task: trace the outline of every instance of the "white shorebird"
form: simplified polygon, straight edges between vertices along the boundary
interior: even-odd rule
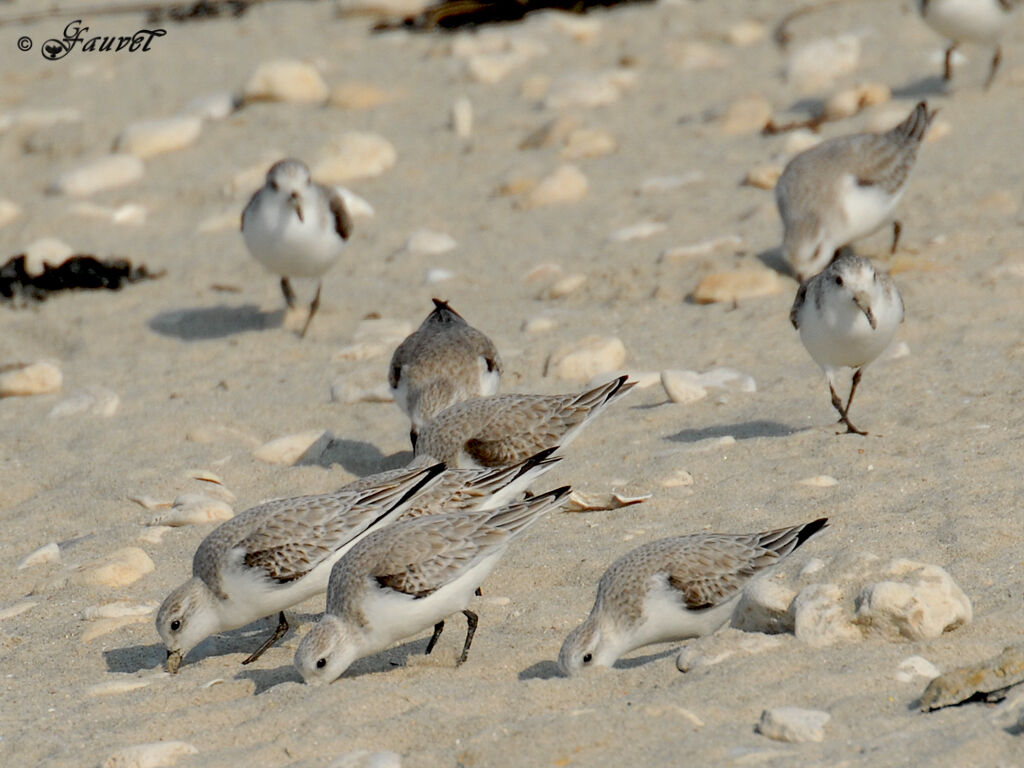
[[[327,589],[331,567],[363,536],[398,519],[412,518],[448,511],[489,509],[519,498],[529,484],[559,460],[550,456],[553,450],[536,455],[518,466],[496,470],[444,470],[443,465],[392,470],[363,478],[332,493],[270,501],[253,508],[224,523],[203,540],[193,558],[193,576],[163,600],[155,625],[168,650],[168,671],[176,672],[184,656],[204,638],[278,613],[278,625],[273,635],[242,663],[252,663],[289,630],[284,610]]]
[[[461,401],[441,412],[421,430],[414,449],[418,460],[429,458],[457,467],[504,466],[517,463],[535,452],[558,444],[564,449],[597,414],[636,385],[624,375],[585,392],[562,395],[503,394]]]
[[[802,343],[826,374],[833,405],[840,415],[839,421],[847,426],[847,433],[868,434],[854,427],[847,415],[864,368],[888,347],[904,317],[904,305],[898,289],[889,275],[874,268],[870,261],[846,249],[830,266],[799,288],[790,315],[791,324],[799,331]],[[855,368],[848,401],[843,405],[835,390],[835,374],[842,367]]]
[[[959,44],[970,43],[993,46],[994,50],[989,73],[984,86],[987,91],[994,80],[1001,61],[1001,51],[1000,40],[1007,29],[1013,13],[1021,4],[1021,0],[918,0],[918,8],[923,19],[931,28],[951,42],[945,53],[943,78],[948,82],[952,79],[952,55]]]
[[[701,534],[662,539],[637,548],[615,561],[600,578],[594,605],[587,619],[568,635],[559,653],[558,664],[564,674],[572,675],[583,669],[594,667],[611,667],[625,652],[651,644],[674,641],[710,634],[729,620],[747,582],[778,563],[828,524],[826,517],[805,524],[761,533],[741,534]]]
[[[848,135],[828,140],[800,153],[788,163],[775,188],[776,201],[784,228],[783,254],[799,280],[804,281],[826,267],[840,248],[873,233],[889,222],[893,222],[892,252],[896,250],[901,230],[900,222],[893,220],[893,213],[905,190],[908,177],[915,163],[917,152],[935,111],[929,113],[926,102],[919,102],[903,122],[887,132]]]
[[[254,194],[242,214],[241,229],[245,243],[251,254],[269,271],[282,277],[280,283],[288,308],[295,307],[295,296],[289,278],[317,278],[317,289],[300,336],[304,337],[319,306],[322,283],[321,278],[339,258],[352,231],[352,221],[341,196],[333,189],[314,183],[306,165],[294,158],[276,162],[268,171],[265,185]]]
[[[419,431],[439,413],[455,403],[475,397],[489,396],[498,393],[503,365],[497,350],[488,337],[468,324],[447,302],[434,298],[435,307],[416,331],[404,340],[394,352],[389,369],[389,385],[399,407],[411,418],[410,438],[415,449]]]
[[[301,642],[295,655],[295,666],[308,684],[326,684],[338,678],[355,660],[387,648],[395,642],[433,626],[435,631],[425,651],[430,654],[443,628],[445,618],[460,610],[468,619],[467,635],[457,665],[465,662],[478,622],[477,615],[467,607],[476,591],[496,565],[514,538],[548,511],[560,505],[570,490],[566,486],[490,512],[467,512],[429,516],[392,525],[367,536],[334,565],[327,594],[326,613]]]

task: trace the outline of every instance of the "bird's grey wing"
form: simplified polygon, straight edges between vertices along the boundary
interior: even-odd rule
[[[682,545],[666,562],[665,571],[669,585],[678,591],[682,600],[689,609],[696,610],[713,607],[727,601],[736,595],[756,572],[775,563],[779,559],[775,553],[755,546],[747,537],[724,537],[715,536]]]
[[[428,517],[411,521],[392,539],[370,575],[380,586],[418,598],[426,597],[455,579],[478,560],[488,549],[503,543],[509,535],[499,529],[480,524],[487,515],[480,515],[441,519]]]
[[[904,184],[915,162],[917,151],[935,112],[929,113],[925,102],[920,102],[904,121],[888,132],[881,134],[864,134],[850,137],[847,148],[848,172],[852,173],[861,187],[877,186],[890,194],[895,194]]]
[[[255,206],[259,197],[263,190],[262,187],[254,193],[241,213],[240,222],[240,231],[244,226],[245,218]]]
[[[334,219],[335,228],[337,232],[344,240],[348,240],[352,232],[353,227],[352,220],[343,199],[339,193],[332,188],[322,187],[327,197],[331,213]]]

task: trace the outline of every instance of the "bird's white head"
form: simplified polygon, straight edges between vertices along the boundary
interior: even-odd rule
[[[308,167],[300,161],[295,159],[285,159],[274,164],[267,173],[266,182],[267,187],[276,194],[286,197],[295,209],[300,221],[304,220],[302,206],[311,183],[310,173]]]
[[[184,656],[205,638],[221,629],[215,598],[204,582],[194,577],[170,593],[161,605],[156,618],[156,628],[167,649],[167,671],[175,674]]]
[[[865,316],[873,329],[878,328],[872,305],[872,297],[876,283],[876,271],[869,260],[846,249],[839,257],[835,259],[821,275],[821,279],[825,281],[826,289],[852,302]]]
[[[611,667],[618,658],[617,650],[604,633],[598,617],[593,613],[571,632],[564,642],[559,652],[558,665],[563,674],[571,677],[584,670],[594,667]]]
[[[342,619],[330,614],[325,614],[321,619],[300,642],[294,658],[294,665],[308,685],[328,684],[338,678],[359,657],[360,639]]]
[[[815,221],[803,219],[786,228],[782,248],[784,257],[801,283],[826,268],[833,257],[834,249],[826,240],[825,230]]]

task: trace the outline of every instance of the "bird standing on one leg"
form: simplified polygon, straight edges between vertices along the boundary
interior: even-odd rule
[[[317,278],[317,289],[300,336],[304,337],[319,306],[323,275],[336,262],[352,232],[352,221],[341,196],[333,189],[314,183],[305,164],[295,159],[287,159],[275,163],[267,173],[265,185],[254,194],[242,214],[241,229],[246,245],[252,255],[268,270],[281,276],[281,288],[289,309],[295,306],[295,296],[289,278]]]

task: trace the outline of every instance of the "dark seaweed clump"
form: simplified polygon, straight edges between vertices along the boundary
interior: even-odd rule
[[[33,301],[43,301],[52,293],[68,290],[118,290],[126,284],[160,277],[164,272],[152,273],[144,266],[134,267],[129,260],[121,259],[100,260],[91,255],[83,254],[72,256],[58,266],[47,265],[40,275],[29,275],[25,269],[25,255],[21,254],[12,258],[0,267],[0,299],[7,301],[18,299]]]

